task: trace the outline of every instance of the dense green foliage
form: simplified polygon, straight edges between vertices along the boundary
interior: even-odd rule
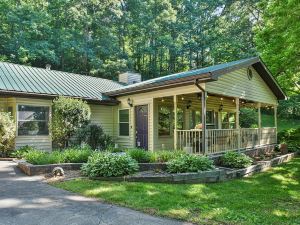
[[[161,162],[161,163],[170,161],[179,157],[184,154],[188,154],[183,151],[177,150],[158,150],[160,151],[155,151],[151,153],[151,162]]]
[[[92,149],[96,149],[107,150],[107,149],[112,147],[113,145],[112,137],[106,134],[105,134],[103,129],[100,125],[94,124],[89,124],[79,129],[78,130],[75,136],[76,136],[75,139],[80,142],[79,143],[79,144],[84,143],[88,144]]]
[[[146,151],[142,149],[136,148],[138,149],[128,149],[126,152],[129,156],[135,160],[140,163],[149,163],[151,160],[151,152],[147,151]]]
[[[0,155],[5,156],[7,156],[9,151],[13,149],[14,139],[15,138],[16,126],[14,121],[10,113],[2,112],[0,112]]]
[[[268,65],[270,70],[280,83],[284,89],[289,95],[300,94],[300,72],[299,68],[300,60],[300,42],[299,17],[300,5],[298,0],[264,0],[260,7],[264,10],[261,23],[257,26],[256,33],[256,41],[257,47],[261,54],[263,59]]]
[[[22,154],[22,157],[24,157],[26,161],[32,164],[37,165],[53,164],[60,163],[84,163],[88,161],[88,157],[92,154],[92,150],[87,146],[86,146],[82,148],[68,148],[62,151],[56,151],[48,152],[35,149],[30,149],[25,153]]]
[[[232,152],[227,152],[221,157],[220,162],[222,166],[232,168],[245,168],[251,165],[253,161],[253,159],[243,153],[236,152],[230,151]]]
[[[164,163],[170,161],[179,157],[184,154],[186,154],[185,152],[178,150],[179,151],[171,150],[157,150],[152,152],[143,150],[143,149],[136,148],[134,149],[127,149],[126,152],[134,159],[140,163]],[[122,150],[118,149],[112,149],[111,152],[122,152]]]
[[[74,135],[79,128],[85,125],[89,122],[91,112],[88,104],[80,99],[76,99],[64,97],[58,97],[53,101],[52,114],[52,119],[51,128],[53,141],[61,147],[67,147],[69,139]]]
[[[196,172],[210,170],[214,168],[213,163],[213,161],[208,158],[204,156],[200,156],[184,154],[172,160],[167,163],[167,171],[170,173],[179,173],[192,172]]]
[[[257,109],[247,108],[241,108],[240,111],[240,127],[245,128],[253,128],[258,126],[258,114],[256,110]]]
[[[29,0],[25,1],[13,0],[2,0],[0,4],[0,32],[1,36],[0,53],[1,60],[41,67],[45,67],[48,62],[54,69],[115,79],[118,72],[130,69],[135,70],[143,74],[144,79],[161,76],[166,74],[205,66],[247,57],[255,54],[252,29],[253,25],[258,18],[253,17],[258,8],[251,6],[259,0],[245,2],[240,0],[234,1],[219,0],[199,1],[184,0],[180,1],[163,0],[159,1],[133,0],[109,0],[105,1],[97,0],[89,1]]]
[[[27,152],[28,153],[30,151],[35,150],[35,148],[31,146],[27,145],[26,146],[22,146],[22,147],[16,150],[12,151],[10,155],[13,157],[19,158],[23,158]]]
[[[82,179],[73,180],[54,184],[55,186],[90,197],[132,208],[156,215],[170,217],[189,221],[198,224],[237,224],[242,225],[262,224],[267,225],[282,224],[300,224],[300,187],[299,183],[300,173],[300,158],[297,158],[292,161],[251,177],[213,184],[166,184],[131,182],[106,182]]]
[[[278,142],[281,144],[287,144],[288,146],[288,150],[291,151],[299,151],[300,149],[300,128],[295,129],[293,128],[285,130],[284,130],[278,133]]]
[[[98,152],[93,154],[89,157],[89,158],[87,163],[82,166],[82,170],[81,170],[84,175],[90,177],[114,177],[132,174],[138,170],[138,164],[136,161],[126,154],[122,154],[106,153]]]

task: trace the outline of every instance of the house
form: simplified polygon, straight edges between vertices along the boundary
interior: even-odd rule
[[[161,77],[141,82],[141,77],[137,74],[127,73],[120,75],[120,80],[128,85],[104,79],[46,69],[36,68],[0,62],[0,107],[2,111],[10,111],[16,120],[17,132],[15,143],[16,148],[26,145],[33,145],[41,149],[48,150],[52,149],[51,135],[48,128],[48,122],[51,117],[51,104],[54,97],[65,96],[84,99],[91,107],[91,122],[101,125],[106,133],[112,136],[115,142],[120,146],[125,148],[140,147],[152,151],[162,149],[183,149],[192,153],[201,154],[212,154],[234,149],[243,149],[271,145],[277,143],[277,120],[276,120],[278,100],[286,99],[284,93],[259,57],[255,57]],[[251,107],[257,109],[258,128],[240,128],[239,119],[239,112],[241,107]],[[274,122],[272,127],[262,127],[261,118],[261,110],[264,106],[274,111]],[[35,129],[30,128],[35,120]]]

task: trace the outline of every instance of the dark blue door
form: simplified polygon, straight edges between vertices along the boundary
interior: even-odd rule
[[[148,106],[146,105],[135,106],[136,130],[136,147],[142,148],[146,150],[148,150]]]

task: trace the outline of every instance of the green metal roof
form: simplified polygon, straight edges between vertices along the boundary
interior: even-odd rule
[[[276,81],[267,69],[262,61],[259,57],[253,57],[249,58],[240,60],[217,65],[207,67],[199,69],[178,73],[156,78],[148,80],[138,83],[126,86],[115,88],[117,89],[106,92],[107,95],[112,96],[117,96],[129,94],[134,93],[143,92],[166,86],[185,84],[189,84],[193,83],[197,80],[200,82],[204,82],[213,81],[217,80],[219,76],[227,73],[231,71],[252,65],[259,73],[264,80],[269,86],[276,96],[280,99],[284,99],[285,95],[281,89]]]
[[[107,96],[102,93],[124,86],[119,83],[110,80],[77,74],[44,69],[26,66],[3,62],[0,62],[0,93],[15,93],[27,95],[29,94],[34,95],[57,96],[65,96],[81,98],[87,100],[103,101],[103,102],[112,100]]]

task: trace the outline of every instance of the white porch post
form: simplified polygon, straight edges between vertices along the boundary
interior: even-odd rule
[[[237,98],[239,97],[235,98],[236,108],[236,128],[238,131],[238,149],[242,148],[241,147],[241,133],[239,119],[240,109],[239,102],[239,98]]]
[[[174,124],[174,150],[177,150],[177,95],[174,95],[173,99],[174,103],[174,121],[175,119]]]
[[[274,108],[274,125],[276,129],[276,132],[275,136],[276,144],[277,142],[277,105],[275,105]]]
[[[207,155],[207,138],[206,140],[207,136],[206,123],[206,108],[207,92],[205,91],[201,93],[201,97],[202,111],[202,133],[203,131],[202,138],[202,147],[205,155],[206,153]]]
[[[261,125],[261,103],[259,103],[257,104],[258,110],[258,122],[259,134],[259,138],[258,136],[259,140],[259,145],[261,145],[262,132]]]

